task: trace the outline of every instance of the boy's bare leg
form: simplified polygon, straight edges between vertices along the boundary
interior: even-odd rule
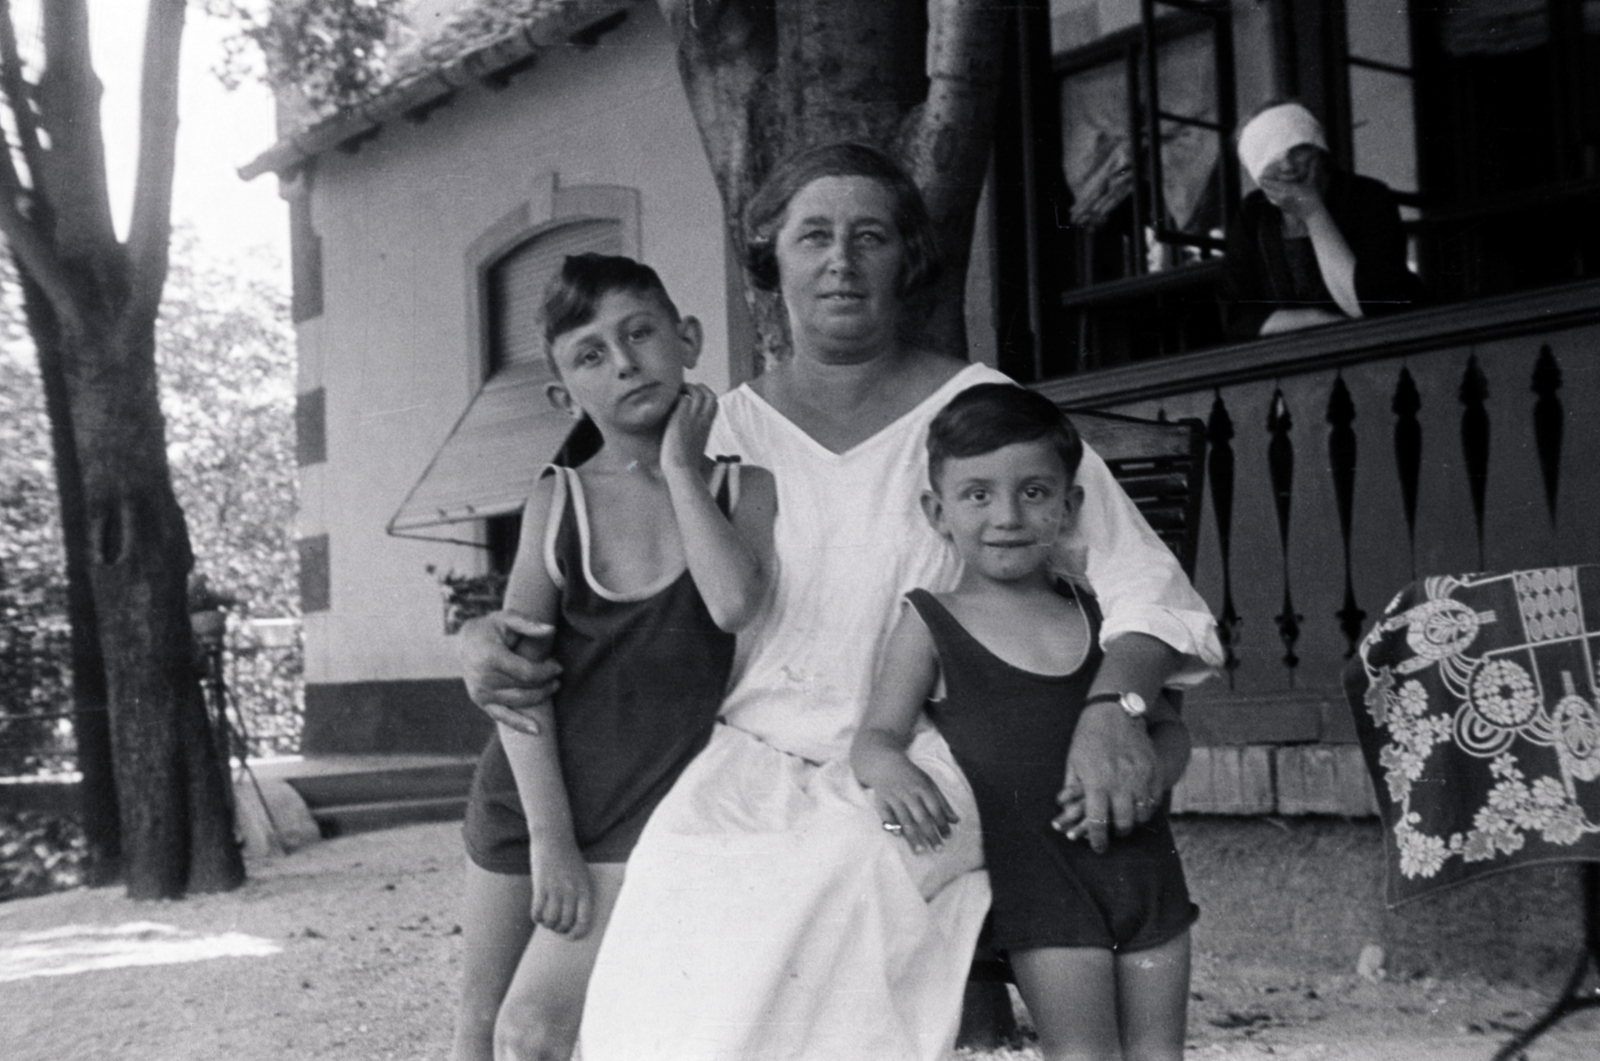
[[[1190,937],[1187,931],[1175,939],[1156,947],[1116,956],[1117,993],[1125,1061],[1181,1061],[1186,1037],[1187,1004],[1190,984]]]
[[[1122,1056],[1117,1021],[1117,986],[1115,956],[1109,949],[1087,948],[1042,948],[1011,953],[1010,959],[1019,990],[1039,1037],[1039,1046],[1045,1061],[1115,1061]]]
[[[531,895],[530,876],[499,874],[483,869],[468,859],[466,865],[466,880],[461,912],[463,935],[463,975],[450,1061],[493,1061],[495,1021],[533,931],[530,915]]]
[[[579,941],[540,928],[529,940],[503,1002],[494,1035],[496,1061],[568,1061],[576,1044],[587,986],[604,932],[623,882],[625,863],[592,863],[588,866],[594,887],[595,914],[592,929]]]

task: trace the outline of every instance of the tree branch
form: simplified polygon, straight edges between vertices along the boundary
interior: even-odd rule
[[[748,186],[745,179],[752,169],[749,153],[759,139],[750,135],[775,64],[775,35],[771,5],[743,0],[657,0],[678,44],[680,75],[735,236]]]
[[[38,131],[38,122],[23,71],[9,0],[0,0],[0,87],[9,105],[18,134],[19,143],[28,172],[29,182],[37,195],[41,194],[40,175],[42,168],[42,151]]]
[[[151,0],[147,15],[141,87],[139,157],[128,245],[132,277],[130,308],[136,319],[147,314],[152,320],[158,309],[167,269],[178,118],[179,61],[186,6],[185,0]]]
[[[54,248],[40,233],[36,225],[21,213],[16,196],[8,193],[0,196],[0,231],[19,264],[44,293],[64,330],[83,329],[86,323],[74,294],[73,286]],[[8,159],[5,164],[11,181],[17,180],[14,169]]]
[[[9,142],[0,149],[0,229],[11,249],[19,268],[35,283],[39,295],[50,302],[56,318],[74,326],[82,322],[68,280],[49,236],[51,212],[49,204],[37,186],[42,165],[37,123],[22,67],[9,0],[0,0],[0,85],[18,131],[32,189],[22,183]]]
[[[927,297],[921,339],[930,347],[965,357],[965,284],[976,211],[988,165],[998,98],[1008,9],[1015,6],[1001,0],[929,0],[928,94],[925,102],[908,113],[901,128],[897,155],[921,190],[941,243],[947,270]]]
[[[941,228],[955,219],[967,217],[967,235],[970,240],[970,218],[987,170],[999,89],[1007,10],[1014,5],[998,0],[930,0],[929,92],[925,102],[908,114],[902,129],[900,157],[923,192],[931,215]],[[959,247],[965,260],[964,242]]]
[[[54,228],[52,238],[64,262],[80,262],[92,271],[102,291],[120,285],[119,264],[108,252],[117,250],[109,203],[99,105],[102,88],[92,66],[89,42],[89,24],[85,0],[53,0],[41,5],[46,64],[39,83],[40,122],[51,147],[42,153],[41,172],[33,175],[34,190],[45,195],[53,207]]]

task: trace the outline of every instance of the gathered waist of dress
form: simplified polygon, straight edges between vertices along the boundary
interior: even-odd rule
[[[820,699],[801,687],[740,682],[724,701],[720,714],[722,721],[785,753],[813,762],[822,763],[846,757],[857,726],[859,709],[856,705]]]

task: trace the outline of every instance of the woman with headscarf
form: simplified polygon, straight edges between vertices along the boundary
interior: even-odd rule
[[[1246,196],[1228,229],[1222,295],[1225,328],[1230,339],[1235,341],[1402,310],[1418,302],[1422,293],[1420,282],[1406,267],[1406,239],[1393,193],[1381,181],[1342,171],[1331,161],[1322,124],[1300,103],[1289,102],[1264,107],[1242,128],[1238,140],[1238,158],[1259,189]]]

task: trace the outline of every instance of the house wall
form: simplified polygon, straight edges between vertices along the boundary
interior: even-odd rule
[[[416,482],[482,380],[483,351],[471,346],[478,304],[476,246],[521,210],[539,218],[555,187],[623,186],[639,193],[639,254],[658,269],[681,308],[701,317],[708,344],[694,377],[720,391],[730,385],[726,267],[720,203],[677,75],[673,43],[653,6],[643,5],[592,49],[550,49],[500,91],[473,85],[422,121],[394,120],[356,150],[322,154],[308,177],[312,225],[321,242],[323,312],[299,324],[299,392],[325,392],[326,461],[302,467],[300,538],[328,537],[328,608],[305,615],[309,750],[432,750],[470,745],[481,738],[482,724],[460,694],[454,642],[443,633],[439,574],[480,572],[484,553],[472,547],[389,537],[384,524]],[[435,700],[451,722],[432,725]]]

